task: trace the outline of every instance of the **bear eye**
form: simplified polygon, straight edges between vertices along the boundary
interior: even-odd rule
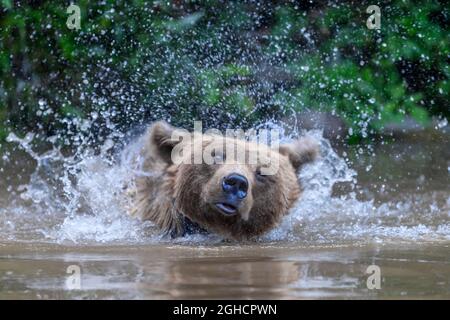
[[[255,172],[256,180],[262,183],[268,184],[266,183],[272,183],[276,182],[274,175],[262,172],[261,167],[258,167]]]
[[[224,153],[214,150],[212,150],[211,155],[213,159],[215,164],[220,164],[224,163],[225,159],[225,157]]]
[[[262,174],[261,169],[259,166],[256,170],[255,175],[256,173],[256,179],[263,182],[264,181],[266,180],[266,175]]]

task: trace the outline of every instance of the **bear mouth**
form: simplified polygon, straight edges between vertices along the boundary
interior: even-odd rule
[[[237,213],[237,207],[229,203],[226,203],[222,202],[220,203],[216,203],[215,205],[218,210],[225,215],[229,216]]]

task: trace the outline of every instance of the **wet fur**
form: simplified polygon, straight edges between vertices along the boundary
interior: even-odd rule
[[[283,216],[287,214],[301,194],[301,188],[296,174],[303,164],[313,161],[318,155],[318,144],[311,138],[301,138],[292,144],[281,146],[279,152],[273,151],[272,156],[279,156],[279,168],[277,174],[271,176],[267,176],[262,183],[255,178],[255,167],[250,165],[232,164],[228,165],[184,164],[174,165],[170,160],[170,153],[172,149],[178,142],[170,139],[173,128],[162,122],[156,122],[148,131],[144,139],[145,142],[141,152],[143,160],[141,171],[152,174],[135,176],[136,192],[132,210],[132,214],[144,220],[151,220],[157,227],[173,236],[180,236],[186,234],[188,221],[201,229],[220,234],[226,238],[241,239],[247,239],[260,235],[276,226]],[[244,207],[242,215],[225,216],[215,211],[211,204],[213,198],[220,192],[220,177],[231,170],[240,172],[246,176],[249,181],[251,192]],[[212,143],[221,143],[222,137],[210,136],[204,136],[203,148]],[[255,145],[249,145],[247,152],[254,152]],[[236,141],[238,147],[242,145],[243,141]]]

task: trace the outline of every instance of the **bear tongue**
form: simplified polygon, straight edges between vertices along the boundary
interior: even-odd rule
[[[237,207],[233,205],[226,203],[222,202],[220,203],[216,203],[216,208],[218,208],[221,213],[227,216],[231,216],[236,214],[238,211]],[[246,209],[245,211],[240,211],[241,218],[246,221],[249,219],[249,213]]]
[[[237,212],[237,208],[235,206],[225,203],[217,203],[216,206],[223,214],[228,215],[233,215]]]

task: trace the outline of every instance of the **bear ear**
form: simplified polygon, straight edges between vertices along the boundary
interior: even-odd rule
[[[309,163],[313,161],[318,157],[320,149],[318,141],[313,138],[309,137],[302,137],[289,144],[283,145],[280,146],[279,151],[281,154],[287,156],[296,171],[300,169],[303,164]]]
[[[164,121],[158,121],[153,124],[149,129],[149,141],[151,149],[167,163],[172,163],[171,156],[172,150],[176,144],[177,144],[181,141],[177,139],[173,139],[174,133],[177,129],[173,127]]]

